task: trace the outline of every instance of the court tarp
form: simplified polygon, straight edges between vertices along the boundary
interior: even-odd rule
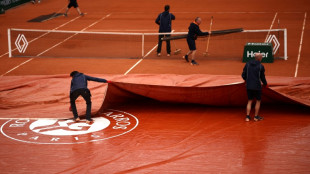
[[[205,75],[201,74],[191,75],[185,75],[163,74],[156,75],[144,74],[120,75],[90,75],[107,79],[113,81],[110,85],[94,82],[89,82],[89,87],[92,93],[93,105],[93,113],[109,108],[115,108],[125,103],[147,98],[164,102],[179,103],[190,103],[207,105],[212,106],[245,106],[247,100],[245,84],[240,76],[234,75]],[[67,75],[34,75],[30,76],[6,76],[0,77],[0,117],[21,117],[25,118],[28,115],[39,117],[65,118],[72,117],[72,113],[68,112],[69,102],[70,77]],[[310,77],[301,77],[297,78],[287,77],[267,77],[269,88],[263,88],[263,95],[262,99],[264,104],[296,104],[310,107]],[[81,99],[77,101],[80,112],[84,112],[85,102]]]
[[[102,109],[115,106],[116,105],[143,97],[154,99],[159,101],[177,103],[193,103],[214,106],[244,106],[247,102],[247,97],[245,84],[240,76],[228,75],[164,75],[130,75],[117,77],[112,84],[109,84],[104,102],[102,106]],[[310,78],[272,77],[267,77],[269,88],[263,88],[262,99],[264,103],[277,104],[301,104],[306,106],[310,106]]]
[[[65,16],[64,15],[63,13],[54,13],[56,12],[45,15],[41,15],[30,20],[27,21],[30,22],[44,22],[48,20],[50,20],[61,16]]]

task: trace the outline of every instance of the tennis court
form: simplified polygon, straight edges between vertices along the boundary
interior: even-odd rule
[[[242,1],[208,1],[204,0],[182,1],[141,1],[103,1],[95,0],[91,2],[82,0],[78,1],[81,11],[88,13],[81,18],[73,8],[69,12],[68,17],[61,16],[42,22],[26,22],[39,16],[54,13],[64,13],[67,1],[55,0],[42,0],[40,4],[28,3],[9,10],[5,14],[0,16],[0,80],[0,121],[2,134],[0,138],[1,149],[0,154],[2,158],[0,165],[2,173],[310,173],[310,163],[310,68],[309,50],[310,42],[308,13],[310,8],[310,3],[305,0],[301,1]],[[271,63],[265,63],[266,75],[270,88],[263,92],[262,108],[260,113],[265,119],[260,122],[244,122],[246,101],[246,95],[241,76],[244,65],[242,61],[243,47],[247,40],[264,42],[268,32],[243,33],[210,38],[209,56],[202,56],[206,49],[207,38],[198,39],[196,59],[200,66],[192,66],[181,58],[188,50],[185,40],[177,40],[171,43],[172,52],[181,48],[181,54],[166,57],[164,42],[161,57],[156,56],[157,38],[158,27],[155,23],[156,18],[166,4],[170,5],[171,11],[177,18],[172,23],[173,32],[187,32],[189,24],[198,16],[202,18],[201,31],[209,31],[211,16],[213,16],[212,30],[239,28],[249,31],[279,29],[287,29],[287,60],[280,58]],[[106,84],[90,82],[89,87],[92,94],[92,115],[95,121],[92,126],[87,126],[83,121],[77,125],[71,120],[72,114],[68,109],[69,105],[70,71],[77,70],[86,74],[111,80],[112,84]],[[14,42],[23,34],[29,43],[25,51],[26,56],[17,50]],[[272,34],[276,35],[280,43],[279,54],[284,54],[284,34],[276,30]],[[85,102],[78,98],[77,105],[80,114],[85,114]],[[11,29],[12,43],[8,44],[8,28]],[[13,57],[9,57],[9,46],[11,46]]]

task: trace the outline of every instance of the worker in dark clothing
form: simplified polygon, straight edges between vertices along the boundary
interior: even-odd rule
[[[31,0],[31,1],[34,5],[36,1],[35,0]],[[41,1],[42,0],[37,0],[37,3],[40,3]]]
[[[93,81],[106,83],[110,82],[104,79],[97,78],[85,75],[84,74],[77,71],[74,71],[70,73],[70,75],[72,78],[71,82],[70,97],[70,101],[71,107],[70,105],[70,110],[72,110],[74,116],[74,120],[78,122],[80,119],[78,116],[78,115],[75,102],[78,97],[81,96],[83,97],[86,102],[87,106],[86,113],[86,123],[90,124],[93,120],[91,118],[91,95],[90,91],[87,87],[87,81]]]
[[[67,15],[70,8],[73,7],[76,9],[80,16],[84,16],[84,13],[81,12],[79,8],[79,6],[77,2],[77,0],[68,0],[69,4],[68,5],[65,13],[64,14],[65,17],[69,16]]]
[[[246,112],[247,115],[245,121],[250,121],[251,117],[250,116],[251,108],[253,99],[256,98],[255,113],[254,121],[258,121],[263,120],[263,117],[258,116],[258,115],[260,108],[261,101],[262,87],[261,82],[263,83],[264,87],[267,87],[267,82],[265,76],[265,69],[263,65],[261,63],[262,58],[262,54],[256,52],[255,56],[255,60],[251,60],[247,62],[243,70],[242,77],[245,80],[246,84],[248,98],[248,102]]]
[[[198,36],[204,36],[210,34],[212,34],[207,32],[202,32],[199,27],[202,21],[200,17],[197,17],[194,22],[191,23],[188,29],[189,29],[187,37],[187,43],[190,51],[184,56],[183,57],[188,63],[189,61],[188,55],[192,55],[191,64],[192,65],[198,65],[198,64],[195,60],[196,47],[195,40],[196,40]]]
[[[166,10],[162,13],[160,13],[155,21],[159,26],[159,33],[164,33],[171,32],[171,24],[172,20],[175,20],[175,16],[171,13],[169,13],[170,7],[171,6],[167,5],[163,8]],[[166,37],[170,37],[170,35],[168,34],[164,35],[159,35],[158,41],[157,56],[161,56],[161,52],[162,42],[161,38]],[[167,56],[170,56],[171,51],[170,40],[167,40],[166,42]]]

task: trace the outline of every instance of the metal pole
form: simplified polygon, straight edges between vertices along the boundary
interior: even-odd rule
[[[8,49],[9,53],[9,57],[11,58],[12,57],[11,44],[11,32],[10,27],[7,32],[8,32],[8,47],[9,51]]]
[[[284,32],[284,59],[287,60],[288,59],[287,50],[287,30],[285,27]]]
[[[144,56],[144,33],[142,33],[142,59]]]

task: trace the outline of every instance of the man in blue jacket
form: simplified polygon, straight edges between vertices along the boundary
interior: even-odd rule
[[[97,78],[85,75],[84,74],[77,71],[74,71],[70,73],[70,75],[72,78],[71,82],[70,95],[70,101],[71,107],[70,105],[70,110],[72,110],[74,116],[74,120],[78,122],[80,119],[78,116],[78,115],[75,102],[78,97],[81,96],[83,97],[86,102],[87,106],[86,113],[86,123],[90,124],[93,120],[91,118],[91,95],[90,91],[87,87],[88,84],[87,83],[88,80],[93,81],[99,82],[108,83],[108,81],[104,79]]]
[[[242,77],[245,80],[246,84],[248,98],[248,102],[246,112],[247,115],[245,121],[250,121],[251,117],[250,116],[251,108],[253,99],[256,98],[255,113],[254,121],[259,121],[264,119],[258,115],[260,107],[261,101],[262,87],[261,82],[263,83],[264,87],[267,87],[267,82],[265,76],[265,69],[263,65],[261,63],[262,58],[262,54],[256,52],[255,56],[255,60],[251,60],[247,62],[243,70]]]
[[[199,65],[195,60],[196,47],[195,40],[196,40],[198,36],[202,36],[210,34],[207,32],[202,32],[199,27],[200,23],[201,25],[202,19],[200,17],[196,17],[198,18],[195,18],[194,22],[191,23],[188,29],[187,42],[188,46],[190,51],[184,56],[183,57],[188,63],[189,61],[189,60],[188,56],[192,54],[191,65]]]
[[[160,13],[155,21],[155,23],[159,25],[159,33],[164,33],[171,32],[171,24],[172,20],[175,20],[175,16],[171,13],[169,13],[170,7],[171,6],[167,5],[163,8],[166,10],[162,13]],[[161,56],[161,52],[162,42],[161,38],[166,37],[170,37],[169,33],[168,35],[159,35],[158,46],[157,51],[157,55],[160,56]],[[167,56],[170,56],[171,51],[170,40],[167,40],[166,42]]]

